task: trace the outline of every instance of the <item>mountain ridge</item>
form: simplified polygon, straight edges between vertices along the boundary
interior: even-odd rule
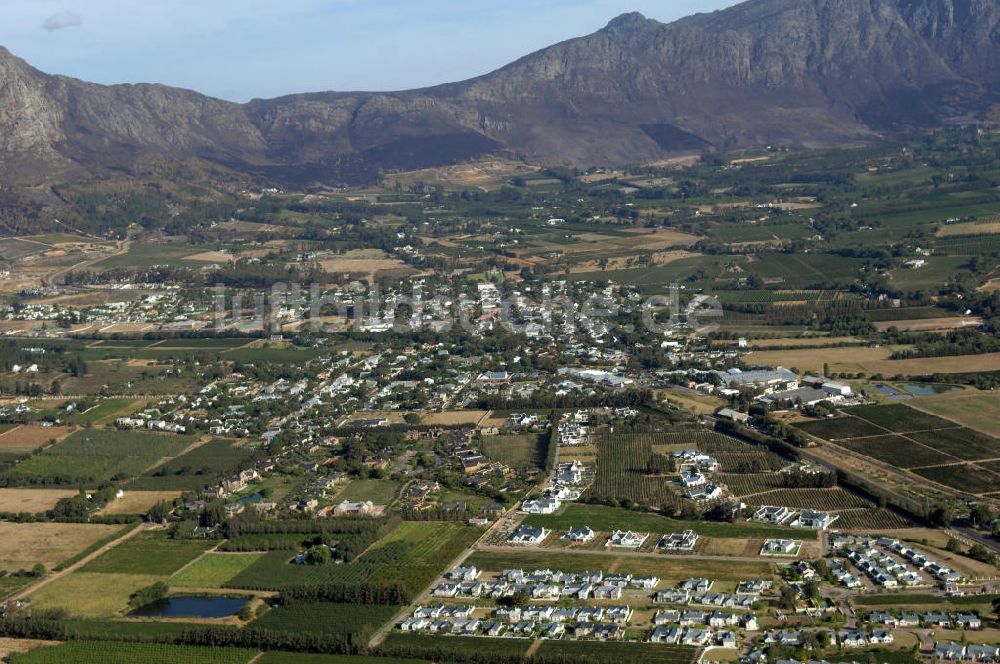
[[[780,144],[808,147],[877,139],[888,132],[937,126],[946,121],[980,121],[1000,98],[1000,7],[990,0],[751,0],[729,8],[664,24],[632,11],[612,19],[602,30],[536,51],[492,72],[464,81],[398,92],[324,92],[296,94],[238,104],[159,84],[98,85],[41,72],[0,46],[0,176],[14,184],[34,184],[128,172],[145,158],[200,159],[277,182],[334,184],[372,181],[384,170],[444,165],[495,152],[540,162],[580,165],[617,165],[653,161],[681,151]]]

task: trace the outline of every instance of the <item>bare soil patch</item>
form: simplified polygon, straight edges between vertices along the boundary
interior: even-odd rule
[[[10,430],[0,435],[0,450],[7,451],[25,450],[30,451],[45,445],[51,440],[60,440],[70,434],[73,428],[62,426],[45,427],[35,424],[26,424]]]

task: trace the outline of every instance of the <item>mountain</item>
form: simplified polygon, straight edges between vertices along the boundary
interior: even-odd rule
[[[202,159],[240,172],[289,183],[370,181],[383,169],[406,169],[452,163],[488,153],[504,153],[542,162],[588,165],[648,162],[682,151],[777,144],[808,147],[875,138],[889,132],[984,118],[1000,100],[1000,4],[993,0],[751,0],[728,9],[664,24],[635,13],[619,16],[597,33],[557,44],[479,78],[430,88],[393,93],[317,93],[236,104],[161,85],[102,86],[42,73],[0,48],[0,176],[8,183],[29,184],[129,172],[148,159]]]

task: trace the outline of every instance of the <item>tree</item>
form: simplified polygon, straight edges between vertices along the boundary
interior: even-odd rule
[[[157,582],[150,586],[139,589],[130,596],[129,602],[129,606],[134,609],[138,609],[163,600],[169,592],[169,588],[164,582]]]
[[[330,563],[332,560],[332,552],[328,546],[320,544],[311,547],[307,550],[305,558],[306,562],[311,565],[324,565]]]
[[[929,525],[936,528],[943,528],[950,524],[952,520],[952,514],[949,507],[941,505],[932,508],[927,517]]]
[[[993,515],[988,506],[981,504],[977,504],[970,511],[969,519],[972,524],[979,526],[990,524],[993,520]]]
[[[780,607],[786,610],[793,611],[797,607],[798,592],[790,586],[783,587],[780,595],[779,604]]]
[[[171,510],[169,504],[165,501],[160,501],[151,507],[147,515],[147,520],[151,522],[161,522],[168,518]]]
[[[999,597],[992,600],[992,607],[995,615],[1000,619],[1000,597]]]

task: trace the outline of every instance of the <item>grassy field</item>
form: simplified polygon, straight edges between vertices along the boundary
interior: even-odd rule
[[[31,569],[36,563],[40,563],[51,569],[97,542],[117,532],[121,526],[90,524],[58,523],[24,523],[0,522],[0,568],[10,572],[22,569]]]
[[[122,498],[112,501],[101,510],[102,514],[108,515],[137,514],[141,515],[146,513],[156,504],[163,501],[170,502],[181,495],[181,491],[128,491]]]
[[[209,548],[212,544],[205,540],[171,540],[161,533],[153,532],[143,532],[104,554],[86,565],[81,571],[91,573],[169,576]]]
[[[65,664],[71,662],[75,664],[201,664],[246,664],[259,654],[256,650],[180,646],[159,644],[147,644],[83,641],[74,641],[55,646],[37,649],[30,652],[13,656],[10,661],[14,664]]]
[[[54,507],[60,499],[75,496],[79,491],[69,490],[23,489],[0,489],[0,512],[25,513],[37,513],[44,512]]]
[[[337,495],[337,500],[348,500],[356,502],[363,501],[369,501],[381,505],[386,505],[392,502],[398,497],[402,484],[396,480],[356,479],[348,483]]]
[[[439,413],[430,413],[424,416],[421,421],[423,424],[434,425],[475,424],[479,423],[488,413],[488,411],[480,410],[463,410],[461,411],[447,411]]]
[[[78,571],[51,582],[32,594],[30,598],[34,609],[65,609],[71,617],[88,618],[106,618],[118,615],[127,610],[128,600],[132,593],[163,579],[162,576],[127,574],[91,573]]]
[[[545,462],[545,453],[542,443],[542,436],[533,434],[518,435],[488,436],[483,438],[482,443],[483,454],[489,458],[515,469],[530,468],[544,468]]]
[[[191,588],[219,588],[247,569],[260,559],[263,554],[259,553],[244,553],[232,554],[210,553],[169,579],[169,583],[172,587]]]
[[[975,430],[991,435],[1000,437],[1000,393],[968,390],[963,392],[913,400],[910,405],[915,408],[948,419]]]
[[[77,414],[73,420],[79,425],[101,425],[110,424],[118,417],[130,414],[136,408],[144,402],[140,400],[124,399],[105,399],[85,412]]]
[[[755,350],[747,356],[747,361],[753,364],[772,366],[794,367],[803,372],[822,372],[824,363],[828,364],[831,372],[861,372],[868,371],[868,366],[874,362],[887,362],[896,348],[888,346],[883,346],[878,348],[860,347],[840,347],[817,349],[798,348],[785,350]]]

